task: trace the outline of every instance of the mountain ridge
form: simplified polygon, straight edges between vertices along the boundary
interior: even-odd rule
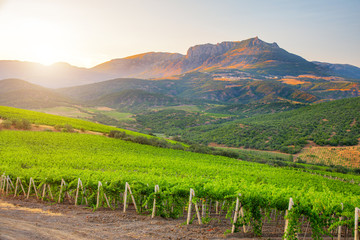
[[[202,72],[213,73],[217,71],[227,70],[232,72],[235,77],[239,77],[245,73],[251,76],[279,76],[311,74],[318,76],[338,76],[351,79],[360,82],[360,68],[351,65],[323,63],[319,62],[310,62],[300,56],[290,53],[283,49],[276,43],[268,43],[256,37],[240,41],[226,41],[215,44],[201,44],[190,47],[185,55],[177,53],[159,52],[151,52],[143,53],[122,58],[113,59],[90,68],[81,68],[65,63],[57,63],[49,66],[45,66],[37,63],[17,61],[15,60],[0,60],[0,79],[13,78],[23,79],[32,83],[51,88],[59,88],[83,85],[118,78],[130,78],[153,79],[171,78],[175,76],[182,75],[193,72]]]

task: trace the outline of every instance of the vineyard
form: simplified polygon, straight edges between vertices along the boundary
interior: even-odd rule
[[[340,226],[354,232],[354,208],[360,205],[360,185],[333,179],[289,168],[279,168],[217,156],[153,147],[101,136],[69,133],[17,131],[2,130],[0,134],[0,170],[2,174],[1,188],[4,193],[37,197],[55,201],[70,201],[74,204],[86,204],[95,209],[101,206],[126,209],[126,205],[130,203],[139,213],[174,218],[186,218],[188,223],[206,224],[211,216],[211,212],[225,211],[234,226],[228,230],[253,232],[251,233],[261,237],[263,227],[272,219],[286,219],[286,239],[295,239],[301,234],[318,240],[326,236],[337,236]]]
[[[104,133],[107,133],[113,130],[120,130],[117,128],[113,127],[92,122],[83,120],[66,117],[43,113],[4,106],[0,106],[0,119],[6,119],[10,120],[17,119],[25,119],[29,121],[34,124],[41,124],[51,126],[61,125],[68,124],[72,125],[73,128]],[[127,130],[122,130],[128,134],[138,136],[147,136],[147,135]]]

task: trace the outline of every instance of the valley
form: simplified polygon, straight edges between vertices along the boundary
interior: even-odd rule
[[[354,221],[354,208],[360,204],[359,147],[360,132],[359,67],[308,61],[279,47],[276,43],[266,43],[256,37],[242,41],[197,45],[189,48],[187,55],[151,52],[108,61],[88,69],[80,69],[67,64],[57,64],[46,68],[36,65],[41,71],[30,74],[25,67],[35,64],[0,61],[0,74],[10,74],[0,82],[0,169],[2,173],[0,183],[1,198],[9,198],[9,193],[17,199],[28,198],[68,205],[82,205],[94,210],[101,217],[100,211],[115,210],[108,219],[127,209],[148,222],[151,214],[157,218],[176,219],[170,228],[185,238],[181,229],[186,220],[186,230],[199,223],[191,232],[211,237],[221,237],[218,230],[214,236],[205,229],[219,228],[222,232],[243,231],[240,237],[260,237],[281,238],[284,234],[285,221],[290,224],[285,234],[293,238],[299,235],[320,239],[333,236],[339,232],[340,224],[350,235]],[[276,225],[282,230],[270,236],[267,228]],[[223,215],[220,220],[214,220],[221,211]]]

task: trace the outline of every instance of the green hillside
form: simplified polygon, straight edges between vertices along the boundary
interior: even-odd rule
[[[263,115],[218,125],[201,126],[185,129],[180,136],[185,140],[207,144],[213,142],[229,146],[251,148],[266,150],[278,150],[289,153],[295,153],[301,150],[309,141],[313,141],[319,145],[330,145],[335,146],[352,145],[356,145],[360,136],[360,98],[350,98],[312,105],[281,113]]]
[[[6,79],[0,81],[0,105],[15,107],[32,109],[37,108],[50,107],[65,106],[69,106],[76,103],[76,102],[64,96],[49,89],[17,79]]]
[[[21,119],[25,119],[35,124],[52,126],[70,124],[73,128],[77,129],[81,129],[91,131],[104,133],[108,133],[114,130],[121,130],[125,132],[130,135],[143,136],[147,136],[147,135],[131,131],[121,129],[92,122],[83,120],[66,117],[54,115],[27,110],[9,107],[4,106],[0,106],[0,119],[15,120]]]
[[[148,110],[150,108],[166,106],[177,106],[177,105],[189,103],[189,101],[180,100],[174,97],[173,97],[158,93],[153,93],[147,92],[143,90],[127,89],[117,93],[108,94],[97,99],[92,101],[94,105],[107,106],[118,110],[124,112],[139,112]]]

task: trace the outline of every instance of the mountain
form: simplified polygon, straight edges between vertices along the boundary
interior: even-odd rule
[[[73,101],[66,97],[49,89],[17,79],[6,79],[4,80],[0,80],[0,105],[7,106],[22,108],[27,108],[31,109],[36,108],[50,107],[63,106],[67,106],[75,103]]]
[[[29,82],[46,87],[51,88],[57,88],[61,87],[81,85],[104,80],[112,78],[110,74],[102,73],[98,73],[89,69],[76,67],[66,63],[56,63],[49,66],[45,66],[41,64],[29,62],[1,60],[0,63],[0,79],[5,79],[12,78],[23,79]]]
[[[185,74],[198,72],[215,75],[226,70],[234,78],[259,78],[267,78],[310,74],[318,76],[338,76],[360,81],[360,69],[354,66],[348,65],[310,62],[281,48],[275,43],[267,43],[257,37],[241,41],[228,41],[216,44],[203,44],[190,47],[185,55],[177,53],[150,52],[122,58],[114,59],[91,68],[81,68],[64,63],[57,63],[50,66],[46,66],[36,63],[16,61],[0,61],[0,79],[13,78],[23,79],[32,83],[51,88],[59,88],[83,85],[117,78],[168,79],[175,79]]]
[[[247,40],[234,42],[224,42],[217,44],[206,44],[190,47],[185,56],[179,54],[151,53],[138,55],[123,59],[116,59],[92,68],[96,70],[109,71],[118,77],[156,78],[167,77],[194,71],[213,71],[219,69],[239,69],[252,72],[259,74],[286,75],[291,74],[321,74],[317,68],[316,64],[307,61],[299,56],[289,53],[280,47],[275,43],[267,43],[256,37]]]
[[[156,68],[168,62],[178,61],[177,60],[183,57],[183,55],[176,53],[148,52],[150,53],[145,53],[118,59],[114,59],[110,61],[103,63],[92,68],[92,70],[103,73],[110,74],[115,78],[119,78],[124,77],[150,78],[155,76]]]
[[[347,78],[354,79],[360,79],[360,68],[347,64],[334,64],[322,62],[312,62],[314,63],[320,67],[321,67],[322,71],[328,74],[329,75],[333,75]]]

